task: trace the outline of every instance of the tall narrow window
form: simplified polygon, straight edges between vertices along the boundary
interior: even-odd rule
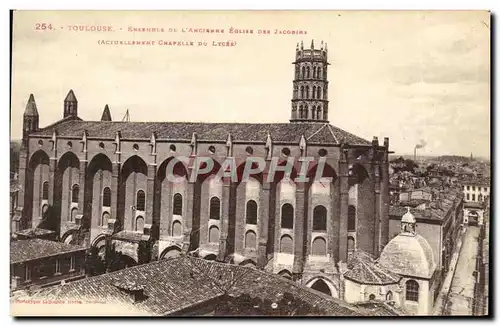
[[[306,78],[309,78],[310,76],[310,67],[308,67],[310,66],[306,67]]]
[[[317,76],[317,78],[321,78],[321,67],[318,67]]]
[[[303,107],[304,106],[300,105],[299,110],[299,118],[303,118]]]
[[[386,301],[392,301],[393,299],[393,295],[391,291],[388,291],[386,295]]]
[[[475,194],[472,194],[472,201],[473,201],[477,200],[475,198]]]
[[[347,240],[347,243],[348,251],[351,252],[355,250],[355,241],[353,237],[349,236]]]
[[[356,209],[353,205],[349,205],[348,208],[348,231],[356,231]]]
[[[317,68],[315,67],[313,67],[313,78],[316,78]]]
[[[312,106],[312,119],[315,119],[316,111],[316,107],[314,106]]]
[[[142,216],[138,216],[136,219],[136,224],[135,231],[142,231],[144,228],[144,218]]]
[[[305,98],[308,99],[310,98],[309,90],[309,86],[306,86],[305,89]]]
[[[78,203],[79,195],[79,187],[76,183],[72,188],[72,198],[71,202],[74,203]]]
[[[42,200],[48,200],[49,192],[49,184],[48,182],[44,182],[42,188]]]
[[[321,106],[319,106],[317,107],[317,111],[316,115],[317,113],[317,118],[318,120],[322,120],[321,110]]]
[[[144,211],[145,209],[145,193],[143,190],[139,190],[137,193],[136,205],[136,209],[139,211]]]
[[[219,198],[215,197],[212,197],[210,200],[210,215],[209,213],[210,219],[219,220],[220,218],[220,202]]]
[[[312,89],[312,98],[315,99],[316,95],[316,86],[313,86]]]
[[[108,212],[104,212],[102,215],[101,227],[102,226],[106,226],[108,225],[108,221],[110,217],[110,214]]]
[[[304,86],[301,86],[300,89],[300,98],[303,99],[304,97]]]
[[[70,258],[70,271],[76,270],[75,269],[75,258],[76,257],[72,256]]]
[[[257,223],[257,204],[254,200],[250,200],[247,202],[246,209],[246,224],[251,224],[256,225]]]
[[[281,215],[281,228],[292,229],[293,229],[294,219],[294,209],[292,205],[287,203],[282,206]]]
[[[466,195],[466,199],[469,200],[470,200],[470,196],[468,192]]]
[[[110,207],[111,205],[111,191],[109,187],[105,187],[103,191],[103,206],[106,207]]]
[[[173,214],[176,215],[182,215],[182,204],[183,206],[182,199],[182,195],[178,193],[177,192],[174,196],[173,203]]]
[[[315,207],[313,213],[313,231],[326,231],[327,229],[327,211],[325,207],[320,205]]]
[[[321,99],[321,87],[318,86],[317,91],[317,99]]]
[[[302,69],[302,78],[305,78],[305,66],[303,66]]]
[[[56,275],[58,273],[60,273],[60,261],[61,260],[57,259],[55,261],[55,271]]]
[[[406,300],[418,302],[419,298],[419,285],[416,281],[412,280],[408,280],[406,283]]]
[[[26,264],[25,267],[25,281],[31,281],[31,279],[32,267],[30,265]]]

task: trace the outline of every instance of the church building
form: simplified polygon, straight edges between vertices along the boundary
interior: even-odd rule
[[[112,107],[105,105],[100,121],[84,121],[78,115],[78,99],[71,89],[63,102],[62,119],[42,128],[39,124],[39,114],[43,114],[43,108],[38,108],[33,94],[29,96],[23,119],[23,145],[20,155],[18,205],[12,220],[12,231],[34,228],[54,230],[62,242],[85,244],[101,248],[110,240],[126,259],[128,267],[139,263],[138,247],[151,248],[151,260],[159,260],[194,252],[201,258],[254,267],[278,274],[341,299],[345,296],[338,264],[347,262],[348,253],[359,249],[377,258],[389,240],[389,139],[367,141],[330,124],[328,93],[328,74],[330,67],[326,43],[318,46],[312,42],[309,49],[298,43],[295,53],[290,121],[279,123],[216,123],[112,121]],[[280,166],[291,158],[300,163],[308,157],[315,158],[306,170],[293,166],[290,177],[281,172],[268,179],[270,162],[276,157]],[[258,157],[266,161],[266,167],[245,181],[241,178],[244,167],[250,157]],[[236,163],[238,178],[218,177],[216,172],[229,157]],[[214,169],[193,178],[192,174],[200,168],[193,163],[198,156],[213,159]],[[320,158],[326,162],[321,177],[298,183],[296,177],[315,175]],[[176,182],[167,176],[168,166],[173,166]],[[179,157],[188,157],[193,160],[183,161]]]

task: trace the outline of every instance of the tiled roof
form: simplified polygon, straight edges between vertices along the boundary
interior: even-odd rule
[[[27,229],[21,230],[17,232],[16,233],[16,234],[24,236],[41,236],[55,233],[55,231],[45,229],[37,228],[29,228]]]
[[[125,269],[119,271],[65,284],[48,289],[43,289],[34,295],[38,298],[61,299],[82,299],[104,300],[121,304],[126,309],[131,305],[152,315],[160,316],[172,314],[201,303],[224,295],[237,296],[244,293],[254,297],[271,300],[277,300],[287,292],[319,308],[329,315],[336,316],[362,316],[371,315],[371,312],[305,287],[300,287],[293,282],[277,275],[269,274],[253,268],[221,263],[187,256],[182,256]],[[119,284],[131,284],[144,290],[144,300],[135,303],[133,298],[125,291],[121,290]]]
[[[107,138],[114,139],[119,130],[123,138],[149,139],[154,131],[158,139],[169,139],[191,141],[193,133],[196,133],[199,140],[226,141],[229,132],[235,141],[248,141],[265,142],[269,133],[274,141],[281,142],[299,143],[302,134],[311,143],[338,144],[343,139],[350,144],[357,145],[370,145],[370,142],[336,127],[321,123],[276,123],[272,124],[240,123],[204,123],[182,122],[130,122],[108,121],[84,121],[77,119],[70,119],[53,124],[31,135],[34,136],[51,136],[56,129],[60,137],[71,136],[82,137],[84,130],[88,132],[89,137]]]
[[[52,256],[76,251],[85,250],[85,248],[60,242],[39,239],[35,238],[36,239],[19,240],[10,242],[10,264],[19,263]]]
[[[350,257],[351,262],[348,262],[348,266],[349,270],[344,273],[344,277],[361,284],[369,284],[382,285],[398,283],[402,276],[395,274],[378,264],[368,255],[363,252],[357,252]]]
[[[370,311],[375,316],[387,317],[392,316],[406,316],[410,314],[400,307],[395,306],[391,305],[386,302],[378,301],[370,301],[368,302],[363,302],[355,303],[354,305],[365,309]]]

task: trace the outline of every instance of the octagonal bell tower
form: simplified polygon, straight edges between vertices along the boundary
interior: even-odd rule
[[[328,56],[327,45],[322,41],[319,49],[315,49],[313,40],[309,49],[304,49],[303,43],[297,44],[296,53],[296,58],[293,63],[295,66],[295,76],[293,83],[292,109],[290,122],[321,122],[328,123],[328,82],[327,78]]]

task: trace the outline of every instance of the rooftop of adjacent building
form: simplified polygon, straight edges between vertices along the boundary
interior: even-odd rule
[[[364,251],[359,250],[349,255],[347,267],[348,269],[344,274],[345,278],[360,284],[371,285],[380,285],[397,284],[401,278],[401,277],[377,263],[374,258]]]
[[[353,305],[308,288],[299,286],[291,281],[274,274],[270,274],[253,268],[210,261],[188,256],[180,257],[158,261],[125,269],[115,272],[68,283],[63,285],[41,290],[31,295],[32,298],[42,298],[58,300],[91,298],[95,300],[104,300],[110,303],[117,303],[125,307],[135,307],[149,314],[158,316],[174,314],[225,295],[232,296],[248,294],[253,298],[278,302],[284,293],[288,293],[318,308],[327,315],[336,316],[372,316],[374,312]],[[141,292],[140,300],[130,294],[137,291]]]
[[[86,250],[84,247],[67,244],[66,243],[34,238],[33,239],[10,241],[10,264],[21,263],[48,257],[79,251]]]

